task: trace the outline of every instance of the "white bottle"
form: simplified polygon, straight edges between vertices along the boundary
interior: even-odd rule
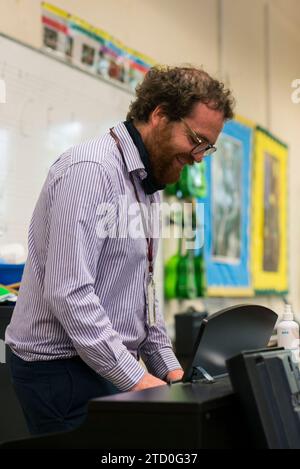
[[[277,329],[277,335],[278,347],[283,347],[288,350],[291,350],[293,359],[293,362],[298,364],[300,360],[299,353],[299,325],[294,321],[294,317],[291,305],[285,304],[285,310],[283,316],[283,320],[278,324]]]

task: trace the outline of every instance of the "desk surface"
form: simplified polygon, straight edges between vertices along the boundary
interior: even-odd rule
[[[152,411],[168,411],[170,407],[176,406],[176,411],[183,409],[184,411],[193,410],[194,406],[210,407],[212,402],[217,403],[219,399],[224,399],[233,394],[232,386],[228,377],[220,379],[213,383],[200,382],[194,383],[180,383],[152,388],[136,392],[128,392],[91,400],[89,404],[89,411],[95,411],[129,409],[134,407],[135,409],[142,408],[148,408]]]

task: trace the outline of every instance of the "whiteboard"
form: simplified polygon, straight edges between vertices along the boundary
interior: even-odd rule
[[[66,149],[78,143],[101,134],[120,121],[125,120],[129,105],[133,97],[130,92],[89,74],[82,70],[8,38],[0,34],[0,82],[5,84],[6,94],[6,103],[0,102],[0,244],[21,243],[27,250],[27,236],[31,215],[50,166]]]

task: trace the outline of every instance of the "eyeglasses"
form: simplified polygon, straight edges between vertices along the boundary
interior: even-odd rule
[[[199,153],[203,153],[203,157],[210,156],[215,152],[216,152],[217,148],[202,137],[200,138],[195,132],[187,123],[183,118],[179,119],[182,121],[188,131],[189,135],[194,141],[198,142],[196,146],[192,149],[190,153],[193,157],[199,154]]]

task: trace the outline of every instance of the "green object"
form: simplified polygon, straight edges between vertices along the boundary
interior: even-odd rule
[[[201,297],[205,296],[206,286],[205,275],[204,262],[203,255],[202,253],[197,255],[194,259],[195,275],[197,290],[197,297]]]
[[[166,264],[165,267],[164,288],[165,298],[169,300],[177,298],[177,294],[178,272],[178,267],[180,259],[181,239],[179,241],[179,247],[178,252],[169,259]]]
[[[189,239],[183,238],[181,244],[181,254],[180,259],[178,265],[178,271],[177,294],[178,298],[183,299],[193,299],[197,297],[197,288],[195,276],[194,255],[194,249],[187,249],[187,242],[193,240]],[[193,225],[193,220],[192,213],[189,218],[184,220],[188,227]],[[189,233],[189,230],[186,231]]]
[[[204,198],[206,195],[205,170],[205,163],[195,164],[191,166],[186,165],[182,170],[181,177],[179,183],[179,190],[182,194],[182,197],[185,198],[191,197],[192,198]]]
[[[0,303],[6,301],[16,301],[17,296],[14,294],[4,286],[2,285],[0,285]]]
[[[0,297],[5,296],[11,293],[9,290],[4,287],[0,286]]]
[[[178,269],[178,265],[180,260],[181,255],[182,239],[180,237],[179,241],[176,254],[169,258],[165,264],[164,275],[164,290],[165,298],[168,300],[177,298]],[[183,225],[181,209],[176,211],[171,211],[170,224],[178,227]]]
[[[195,276],[194,255],[194,250],[189,250],[186,254],[181,256],[178,266],[178,277],[177,292],[178,298],[183,299],[193,299],[197,297],[197,288]]]
[[[186,164],[183,169],[181,173],[181,175],[179,183],[179,189],[181,193],[183,198],[189,197],[190,196],[189,185],[189,174],[188,167]]]
[[[165,194],[169,196],[177,196],[179,199],[184,198],[202,198],[206,197],[205,167],[205,163],[196,163],[191,166],[189,165],[185,165],[181,173],[181,176],[179,182],[172,184],[167,185],[165,189]]]
[[[184,221],[192,230],[192,238],[189,234],[187,239],[184,237],[179,239],[178,250],[176,254],[169,258],[165,265],[164,274],[164,293],[167,300],[178,298],[179,299],[193,299],[203,295],[205,289],[202,256],[195,257],[195,253],[194,249],[187,249],[187,241],[194,243],[196,239],[192,239],[197,231],[196,203],[193,199],[193,207],[188,216],[183,221],[181,211],[172,213],[170,223],[178,226],[182,225],[182,232],[183,236],[191,232],[187,229],[185,232],[183,224]]]
[[[165,194],[169,196],[176,196],[177,194],[178,187],[178,183],[173,183],[175,184],[170,184],[166,186],[165,190]]]

